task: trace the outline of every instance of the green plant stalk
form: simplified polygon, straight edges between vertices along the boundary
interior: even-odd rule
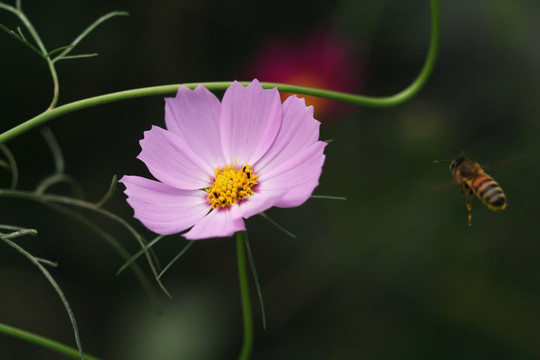
[[[11,12],[17,16],[27,29],[31,35],[38,47],[49,68],[53,82],[53,98],[47,110],[53,109],[56,105],[59,97],[59,86],[58,77],[53,61],[47,55],[47,50],[37,31],[35,29],[20,7],[20,3],[18,3],[17,8],[12,7],[8,5],[2,4],[2,8],[6,10]]]
[[[263,329],[266,329],[266,316],[264,304],[261,287],[260,286],[260,282],[257,273],[254,259],[248,239],[247,232],[244,232],[244,242],[248,260],[250,265],[251,270],[255,285],[256,291],[258,296],[263,326]]]
[[[67,55],[70,51],[92,31],[98,26],[110,18],[117,16],[124,16],[129,14],[127,12],[119,11],[113,11],[99,18],[81,33],[71,44],[52,51],[49,53],[46,48],[38,33],[30,21],[23,12],[20,1],[17,1],[16,7],[10,6],[0,1],[0,8],[10,12],[17,16],[26,28],[36,43],[39,49],[36,49],[34,46],[27,42],[22,33],[15,37],[19,38],[22,37],[27,46],[39,54],[46,62],[52,78],[53,84],[53,98],[46,112],[55,108],[59,98],[59,81],[57,72],[55,66],[55,61],[71,58],[82,58],[94,56],[98,54],[87,54],[68,56]],[[53,59],[51,57],[52,54],[62,50],[63,49],[62,53],[58,55]]]
[[[43,55],[47,54],[47,51],[42,40],[30,21],[25,15],[19,5],[15,8],[6,4],[2,4],[2,8],[6,10],[11,12],[17,16],[27,29],[35,41]]]
[[[52,203],[43,202],[43,204],[76,221],[87,228],[101,238],[119,254],[124,260],[128,260],[130,256],[129,252],[110,234],[102,229],[96,224],[77,212],[73,211],[63,206]],[[132,264],[131,269],[141,285],[154,309],[155,309],[157,314],[161,314],[162,312],[161,306],[158,300],[152,285],[146,275],[138,264]]]
[[[31,343],[47,348],[75,359],[80,359],[79,351],[61,343],[39,335],[23,330],[7,325],[0,323],[0,333],[14,337],[25,341]],[[84,357],[85,360],[100,360],[99,358],[85,354]]]
[[[157,277],[157,280],[160,280],[161,278],[172,265],[186,253],[189,249],[195,242],[196,241],[189,241],[187,245],[185,245],[183,249],[167,264],[159,274]]]
[[[59,82],[58,77],[55,66],[51,59],[47,57],[46,61],[49,67],[53,82],[53,98],[51,102],[47,111],[55,108],[59,98]]]
[[[71,58],[90,57],[98,54],[85,54],[81,55],[67,56],[79,43],[97,27],[109,19],[116,16],[125,16],[130,15],[124,11],[114,11],[109,13],[102,16],[95,21],[81,33],[78,37],[74,39],[70,45],[66,46],[64,50],[51,61],[54,63],[60,60]]]
[[[239,279],[243,317],[243,343],[238,360],[245,360],[249,359],[252,351],[254,340],[254,331],[249,286],[248,276],[246,262],[246,253],[244,240],[245,232],[236,232],[236,239],[237,255]]]
[[[68,205],[86,209],[92,210],[109,218],[123,226],[126,230],[132,234],[134,238],[138,241],[141,247],[145,246],[147,242],[128,222],[116,215],[97,206],[98,204],[91,203],[78,199],[63,196],[47,194],[37,194],[32,192],[17,190],[0,189],[0,197],[5,196],[31,200],[39,202],[50,202]],[[147,258],[150,267],[160,287],[168,297],[172,298],[157,276],[158,276],[157,270],[151,255],[148,252],[144,254]]]
[[[33,229],[25,229],[14,233],[2,235],[0,235],[1,240],[24,256],[34,264],[42,273],[54,289],[62,302],[72,325],[80,359],[84,360],[84,357],[77,324],[72,310],[67,299],[58,284],[45,267],[41,264],[40,260],[29,253],[16,243],[10,240],[11,237],[17,237],[29,234],[36,235],[37,231]],[[46,261],[47,264],[52,264],[52,262]]]
[[[315,96],[364,106],[381,108],[397,106],[409,100],[423,88],[433,70],[437,57],[440,39],[440,21],[438,0],[430,0],[431,8],[431,35],[429,49],[423,66],[418,76],[408,87],[396,94],[385,97],[372,97],[314,88],[285,84],[264,82],[260,84],[265,88],[276,88],[280,91]],[[128,90],[94,97],[81,100],[50,109],[6,131],[0,135],[0,144],[20,135],[59,116],[81,109],[113,102],[141,97],[170,94],[176,92],[180,84],[173,84]],[[230,86],[231,81],[213,82],[200,83],[208,89],[212,91],[224,90]],[[188,83],[184,85],[192,89],[199,85],[199,83]],[[250,82],[244,81],[242,85],[246,85]]]
[[[3,144],[0,144],[0,150],[4,155],[6,157],[7,161],[6,165],[11,174],[11,180],[10,189],[15,189],[17,185],[18,181],[18,170],[17,163],[13,155],[7,146]]]

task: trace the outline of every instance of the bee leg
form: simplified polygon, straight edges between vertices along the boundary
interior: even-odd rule
[[[468,225],[471,226],[472,222],[472,202],[471,200],[473,193],[472,189],[464,182],[460,185],[460,190],[465,199],[468,215]]]
[[[466,204],[468,215],[468,226],[471,226],[472,224],[472,205],[471,198],[472,198],[470,194],[467,194],[466,197]]]

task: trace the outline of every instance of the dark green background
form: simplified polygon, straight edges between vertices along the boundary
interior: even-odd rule
[[[540,232],[539,205],[540,107],[540,3],[536,0],[456,0],[441,2],[442,37],[439,59],[429,84],[411,102],[392,109],[350,108],[348,112],[324,116],[320,138],[334,140],[327,148],[325,168],[317,194],[346,196],[348,201],[311,200],[297,209],[271,209],[268,214],[298,237],[292,240],[259,217],[246,221],[267,308],[268,326],[263,331],[255,296],[256,339],[253,359],[536,359],[540,357]],[[131,16],[109,20],[88,37],[74,53],[100,52],[97,58],[58,63],[62,103],[120,90],[171,83],[246,79],[246,70],[261,45],[277,37],[298,41],[318,28],[332,29],[351,43],[366,76],[358,86],[365,95],[391,95],[409,84],[422,66],[429,38],[429,1],[246,1],[228,2],[204,0],[164,1],[24,1],[24,7],[49,49],[64,45],[98,17],[111,10],[128,10]],[[52,272],[67,295],[77,318],[85,351],[107,359],[234,359],[241,344],[241,315],[233,239],[199,241],[163,278],[174,300],[160,295],[165,314],[158,317],[131,273],[113,275],[123,262],[105,243],[74,222],[32,202],[1,198],[0,223],[36,228],[41,236],[17,241],[35,255],[60,262]],[[94,202],[105,193],[113,174],[147,174],[144,164],[136,159],[143,132],[153,124],[163,126],[163,98],[153,97],[105,105],[66,115],[49,123],[65,154],[67,172],[82,184],[86,198]],[[61,303],[39,272],[11,248],[0,244],[0,321],[74,345],[72,330]],[[0,36],[0,132],[45,110],[53,89],[45,64],[34,54],[2,32]],[[502,162],[488,171],[507,192],[508,210],[494,214],[474,198],[472,228],[467,227],[465,206],[446,166],[431,164],[434,159],[450,159],[463,151],[476,162]],[[52,158],[37,129],[7,143],[21,167],[20,189],[30,190],[53,169]],[[2,359],[59,359],[55,353],[0,335]],[[115,235],[133,254],[139,249],[133,238],[122,228],[96,214],[83,213]],[[149,238],[153,236],[134,219],[120,188],[106,208],[122,216]],[[178,235],[164,239],[155,250],[165,264],[186,244]],[[18,25],[14,16],[2,11],[0,22],[12,28]],[[9,186],[9,176],[0,168],[0,186]],[[67,193],[61,185],[50,190]]]

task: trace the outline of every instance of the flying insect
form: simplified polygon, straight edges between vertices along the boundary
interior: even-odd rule
[[[502,189],[496,181],[484,171],[481,165],[467,158],[461,153],[458,157],[452,160],[444,160],[434,161],[434,163],[449,163],[450,170],[461,191],[465,198],[468,215],[468,225],[471,226],[472,222],[472,207],[471,198],[474,193],[490,210],[497,211],[504,210],[507,206],[507,202],[506,197]]]

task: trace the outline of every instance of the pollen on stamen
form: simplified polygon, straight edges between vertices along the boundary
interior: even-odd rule
[[[253,172],[249,163],[242,167],[236,166],[236,160],[234,165],[227,165],[223,168],[217,167],[215,171],[215,176],[213,180],[212,185],[204,190],[208,193],[207,200],[213,209],[220,207],[224,208],[232,205],[246,197],[253,195],[253,189],[257,182],[259,175]]]

